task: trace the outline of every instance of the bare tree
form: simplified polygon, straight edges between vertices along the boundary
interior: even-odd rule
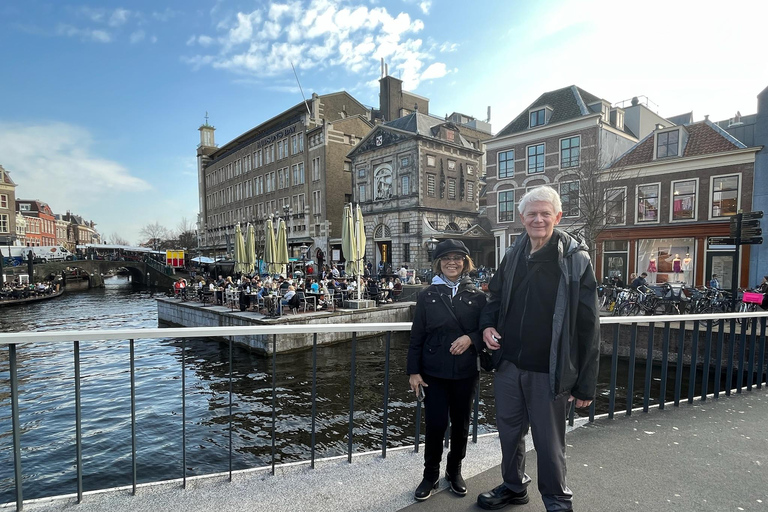
[[[122,245],[127,246],[131,245],[127,240],[116,233],[112,233],[109,237],[109,241],[111,244],[118,245]]]
[[[197,237],[195,224],[190,221],[185,217],[183,217],[177,226],[177,233],[175,237],[178,248],[192,249],[197,247]]]
[[[167,229],[156,221],[155,223],[146,225],[142,227],[139,233],[144,241],[143,244],[151,247],[155,250],[157,250],[166,242],[171,238]]]
[[[590,255],[595,262],[597,248],[597,241],[603,231],[615,224],[623,223],[622,219],[627,215],[624,191],[620,186],[630,177],[624,167],[614,165],[623,152],[624,146],[606,148],[595,144],[583,144],[584,149],[580,156],[578,165],[569,170],[568,176],[561,179],[561,187],[560,191],[563,202],[565,220],[570,220],[570,224],[563,223],[569,231],[576,232],[582,236],[589,247]]]

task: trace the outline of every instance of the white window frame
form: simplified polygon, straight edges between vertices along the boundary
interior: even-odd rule
[[[496,156],[497,166],[497,179],[503,179],[514,178],[515,172],[515,149],[510,149],[512,150],[499,151]],[[512,168],[511,169],[511,174],[508,173],[505,177],[501,177],[500,172],[500,155],[504,153],[512,153],[511,164]],[[508,158],[505,162],[511,162]]]
[[[449,200],[457,200],[457,180],[454,178],[448,178],[447,188],[447,196]]]
[[[436,191],[437,189],[436,175],[433,173],[426,173],[426,193],[427,197],[437,197]],[[432,180],[432,192],[430,195],[430,177]]]
[[[710,176],[709,191],[708,220],[730,218],[734,216],[728,215],[713,216],[712,214],[714,199],[713,200],[714,192],[714,180],[720,178],[736,177],[738,181],[737,194],[737,213],[741,208],[741,201],[743,181],[741,174],[737,173],[730,173],[732,174],[716,175]]]
[[[577,199],[578,204],[577,211],[576,215],[565,215],[565,212],[563,212],[563,218],[576,218],[580,217],[580,201],[581,197],[580,180],[576,179],[571,180],[558,182],[558,193],[562,198],[561,186],[567,184],[574,183],[574,182],[579,184],[579,189]]]
[[[6,214],[0,214],[0,233],[10,233],[10,215]],[[3,224],[5,227],[5,229],[3,229]]]
[[[690,222],[698,220],[699,196],[699,180],[698,176],[693,178],[681,179],[671,181],[670,186],[669,222],[672,223]],[[693,217],[690,219],[674,219],[674,187],[676,183],[688,182],[691,181],[695,181],[694,192],[694,196]]]
[[[361,202],[365,202],[366,200],[366,185],[364,184],[359,184],[358,187],[358,194],[359,196],[358,201]]]
[[[401,195],[409,195],[411,192],[410,179],[410,175],[407,175],[407,174],[400,177],[401,184]]]
[[[0,208],[7,209],[9,209],[8,204],[8,195],[6,194],[0,194]]]
[[[640,225],[659,224],[661,216],[661,202],[662,198],[661,191],[661,182],[653,182],[651,183],[643,183],[635,186],[635,193],[633,206],[636,225]],[[639,205],[639,188],[642,187],[652,186],[657,185],[658,192],[657,201],[658,201],[657,208],[657,217],[655,221],[640,221],[638,209]]]
[[[559,169],[575,169],[580,167],[581,161],[581,135],[573,135],[560,138],[558,142],[558,153]],[[579,140],[578,144],[579,152],[578,162],[574,165],[563,167],[562,152],[563,150],[562,145],[562,141],[572,139],[577,137]],[[573,150],[573,147],[569,148]],[[546,152],[545,157],[546,159]]]
[[[516,219],[516,215],[517,201],[518,199],[517,194],[517,190],[513,188],[508,188],[510,189],[499,190],[497,194],[496,210],[497,212],[497,224],[507,224],[514,223]],[[501,204],[500,197],[502,193],[507,193],[510,192],[513,194],[512,209],[512,216],[511,220],[501,220],[500,217],[501,210],[500,205]]]
[[[541,142],[526,146],[525,153],[525,161],[526,175],[543,175],[546,171],[546,142]],[[540,146],[540,145],[544,147],[543,154],[544,161],[542,171],[537,171],[531,172],[529,165],[529,148],[534,147]]]

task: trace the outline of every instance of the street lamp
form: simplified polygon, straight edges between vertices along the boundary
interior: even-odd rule
[[[305,262],[306,256],[306,252],[308,248],[303,242],[299,249],[301,254],[302,268],[302,273],[306,279],[306,266]]]
[[[437,243],[438,245],[438,240],[432,237],[430,237],[425,243],[425,247],[427,250],[428,254],[428,258],[431,262],[433,251],[435,250]]]

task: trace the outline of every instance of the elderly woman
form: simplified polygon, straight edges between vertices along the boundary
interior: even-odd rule
[[[439,243],[434,252],[433,269],[436,275],[431,285],[418,296],[411,334],[407,363],[410,388],[424,401],[426,409],[425,456],[423,479],[415,491],[415,500],[422,501],[428,499],[438,484],[444,436],[450,420],[451,427],[450,450],[447,456],[446,477],[452,491],[461,497],[467,494],[466,484],[461,474],[461,465],[466,452],[472,401],[478,381],[477,350],[482,348],[482,335],[478,328],[480,314],[486,302],[485,295],[475,287],[467,274],[475,268],[465,245],[460,241],[448,239]]]

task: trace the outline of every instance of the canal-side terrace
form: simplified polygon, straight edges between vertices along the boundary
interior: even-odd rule
[[[469,494],[465,499],[452,496],[441,481],[441,491],[425,503],[413,504],[412,494],[421,477],[422,457],[419,449],[422,410],[415,403],[414,444],[394,448],[386,438],[397,426],[388,422],[389,388],[406,380],[390,371],[390,335],[380,348],[384,380],[373,386],[382,396],[380,449],[358,451],[356,425],[364,412],[355,409],[355,398],[363,390],[370,392],[372,383],[356,382],[357,337],[369,332],[408,331],[409,323],[391,324],[348,324],[323,326],[283,326],[174,329],[128,329],[112,331],[61,332],[0,334],[0,343],[8,358],[8,378],[2,377],[0,394],[10,393],[14,469],[5,469],[3,482],[14,482],[16,501],[5,504],[4,508],[34,510],[207,510],[309,510],[355,511],[360,510],[476,510],[475,495],[500,483],[498,441],[495,434],[477,435],[478,407],[473,418],[475,427],[463,471],[468,480]],[[627,359],[622,361],[613,349],[608,380],[599,390],[608,412],[596,415],[594,405],[584,417],[571,417],[572,430],[568,434],[569,482],[575,492],[575,510],[603,511],[662,510],[691,511],[768,510],[768,395],[766,391],[766,313],[739,314],[656,317],[648,329],[648,318],[602,318],[601,323],[613,326],[614,339],[603,341],[617,348],[620,336],[628,335],[631,342]],[[136,411],[131,411],[132,446],[125,463],[132,464],[132,486],[84,492],[81,475],[88,469],[82,458],[80,344],[108,340],[124,340],[131,345],[131,356],[125,367],[131,374],[131,404],[135,403],[133,343],[142,338],[176,338],[182,342],[179,395],[184,402],[184,339],[269,334],[275,343],[279,335],[300,331],[311,337],[321,328],[351,332],[349,394],[336,399],[348,402],[347,454],[334,458],[316,459],[314,447],[318,403],[313,378],[310,388],[311,406],[307,413],[312,452],[306,460],[285,464],[275,463],[276,418],[275,352],[272,356],[272,422],[263,426],[273,440],[271,464],[210,475],[187,475],[185,425],[191,419],[183,405],[180,413],[182,463],[177,473],[165,475],[162,482],[139,484],[136,471]],[[24,452],[33,448],[23,446],[24,434],[32,425],[19,422],[20,380],[29,379],[34,369],[24,366],[24,348],[31,343],[65,343],[72,347],[76,454],[72,461],[73,485],[50,498],[23,500],[29,475],[24,472]],[[544,510],[534,484],[530,486],[531,503],[508,510],[527,511]],[[327,370],[316,363],[321,347],[311,348],[314,372]],[[694,322],[695,331],[687,343],[684,322]],[[535,456],[530,455],[528,471],[536,483]],[[640,347],[646,347],[643,359],[636,356]],[[618,369],[624,363],[626,375]]]

